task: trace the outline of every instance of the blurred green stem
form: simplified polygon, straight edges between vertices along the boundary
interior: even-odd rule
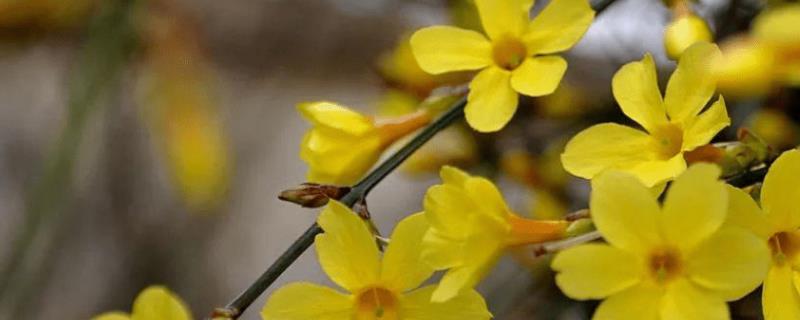
[[[100,105],[98,101],[116,81],[134,44],[134,31],[131,22],[132,11],[135,6],[135,0],[118,0],[99,3],[98,12],[89,23],[87,35],[76,67],[70,80],[66,122],[53,149],[46,158],[41,175],[35,180],[26,200],[26,209],[23,223],[12,243],[12,247],[0,272],[0,306],[7,306],[24,302],[24,293],[26,274],[35,275],[39,266],[29,262],[35,243],[45,236],[41,233],[58,218],[62,218],[58,214],[67,197],[72,178],[73,169],[86,125]],[[29,264],[31,270],[25,269]],[[44,242],[43,247],[49,246]]]

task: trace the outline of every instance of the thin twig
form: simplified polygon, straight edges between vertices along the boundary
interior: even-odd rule
[[[581,235],[561,240],[543,243],[536,246],[533,251],[536,257],[566,249],[577,245],[597,240],[602,238],[602,236],[599,232],[595,230]]]

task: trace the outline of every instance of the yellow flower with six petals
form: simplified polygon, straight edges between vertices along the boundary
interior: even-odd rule
[[[111,312],[102,314],[93,318],[93,320],[192,320],[191,314],[183,301],[167,289],[161,286],[150,286],[141,292],[134,301],[131,314],[120,312]]]
[[[569,222],[558,220],[532,220],[521,217],[511,212],[494,184],[485,178],[473,177],[453,167],[446,166],[441,169],[440,175],[444,183],[432,187],[427,191],[424,202],[424,214],[431,226],[425,235],[422,249],[423,259],[429,263],[436,269],[448,269],[432,297],[433,302],[447,301],[476,285],[492,267],[504,250],[510,247],[543,242],[563,238]]]
[[[553,260],[552,267],[557,272],[556,283],[567,296],[577,299],[605,299],[593,315],[594,320],[703,319],[729,319],[729,313],[725,302],[739,299],[757,287],[767,272],[768,247],[752,233],[742,228],[724,225],[729,206],[728,189],[718,178],[721,170],[712,164],[698,164],[691,167],[675,180],[668,191],[662,208],[656,196],[634,176],[620,171],[608,171],[593,180],[590,207],[594,224],[609,244],[584,244],[560,252]]]
[[[300,112],[314,127],[305,134],[301,145],[300,158],[310,165],[306,178],[312,182],[345,185],[353,184],[368,170],[372,167],[386,148],[399,139],[427,124],[432,119],[427,109],[422,109],[410,114],[394,118],[378,121],[347,108],[330,102],[301,103],[298,107]]]
[[[730,224],[748,228],[761,238],[770,248],[771,258],[764,258],[772,262],[764,283],[762,301],[765,320],[791,319],[800,319],[800,272],[795,270],[800,270],[800,209],[797,202],[800,197],[800,189],[797,184],[797,179],[800,175],[800,151],[792,150],[784,153],[774,162],[764,180],[760,196],[761,210],[749,195],[738,189],[731,187],[732,205],[736,210],[732,210],[728,220]]]
[[[331,201],[318,218],[318,223],[326,232],[317,236],[315,241],[320,263],[323,269],[335,283],[351,293],[347,294],[326,287],[304,282],[292,283],[277,290],[268,300],[262,312],[263,320],[399,320],[403,319],[434,320],[489,319],[491,316],[482,297],[475,290],[466,291],[445,303],[432,303],[430,299],[434,286],[417,287],[432,275],[433,270],[420,259],[420,246],[428,225],[423,215],[418,213],[403,220],[397,225],[382,259],[373,236],[362,220],[348,208],[336,201]]]
[[[483,27],[489,39],[475,31],[447,26],[434,26],[419,30],[412,35],[411,46],[418,63],[423,70],[433,74],[469,70],[481,70],[471,82],[465,114],[467,121],[473,129],[483,132],[499,131],[509,122],[516,110],[518,101],[518,92],[530,96],[540,96],[552,93],[560,83],[567,66],[566,60],[554,54],[569,49],[583,36],[594,18],[594,12],[586,0],[553,0],[533,21],[528,15],[534,0],[475,0]]]
[[[562,156],[563,167],[574,175],[589,179],[608,169],[615,169],[632,173],[648,186],[652,186],[675,177],[684,171],[687,165],[682,153],[709,143],[718,132],[731,123],[722,96],[705,111],[701,113],[715,90],[715,81],[710,71],[712,62],[720,55],[718,48],[711,43],[697,43],[684,52],[675,71],[670,78],[663,101],[657,82],[656,70],[652,57],[648,54],[640,61],[626,64],[613,76],[612,91],[624,114],[641,125],[647,132],[614,123],[604,123],[593,126],[579,133],[569,141]]]

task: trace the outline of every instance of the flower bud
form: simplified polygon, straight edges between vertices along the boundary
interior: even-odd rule
[[[668,57],[674,60],[678,60],[682,53],[693,44],[702,41],[709,42],[713,39],[708,26],[704,20],[693,13],[688,13],[679,16],[667,25],[664,35],[664,44]]]
[[[326,205],[330,199],[338,200],[348,193],[350,192],[350,187],[346,187],[327,185],[312,183],[304,183],[295,188],[282,191],[278,198],[281,200],[295,203],[307,208],[317,208]]]

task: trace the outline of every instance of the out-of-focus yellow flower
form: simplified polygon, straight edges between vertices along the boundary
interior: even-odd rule
[[[462,28],[481,32],[483,31],[479,14],[474,0],[450,0],[448,6],[450,19],[453,25]]]
[[[782,150],[798,145],[800,129],[785,113],[775,109],[767,108],[761,108],[748,117],[746,121],[746,126],[750,128],[756,135],[765,140],[767,144],[778,150]]]
[[[800,189],[797,184],[797,178],[800,174],[800,151],[792,150],[784,153],[773,163],[765,178],[760,196],[761,210],[753,199],[747,193],[735,188],[730,188],[732,210],[728,218],[729,224],[750,229],[762,239],[762,243],[768,244],[772,257],[764,259],[772,262],[764,282],[762,302],[765,319],[770,320],[787,319],[800,319],[800,271],[800,235],[800,212],[797,201],[800,197]]]
[[[435,286],[418,287],[433,274],[433,269],[422,261],[420,246],[428,225],[423,215],[419,213],[404,219],[396,227],[382,259],[373,236],[361,219],[348,208],[336,201],[331,201],[319,216],[318,221],[325,233],[317,236],[315,242],[320,264],[327,275],[338,285],[349,292],[348,294],[326,287],[304,282],[292,283],[277,290],[268,300],[261,313],[264,320],[306,320],[310,319],[331,320],[434,320],[489,319],[491,316],[482,297],[474,290],[465,291],[446,303],[432,303],[430,298]]]
[[[466,118],[471,127],[482,132],[491,132],[500,130],[509,122],[516,110],[518,101],[518,92],[530,96],[540,96],[552,93],[558,85],[567,67],[566,61],[559,56],[550,54],[568,50],[581,38],[593,20],[594,13],[586,0],[554,0],[531,22],[528,16],[533,0],[498,1],[494,0],[475,0],[483,27],[489,39],[475,31],[446,26],[434,26],[419,30],[411,37],[411,46],[421,69],[433,74],[467,70],[481,70],[472,81],[465,111]]]
[[[641,125],[647,132],[612,123],[597,124],[579,133],[569,141],[561,158],[565,169],[576,176],[590,179],[607,169],[618,169],[634,174],[649,187],[675,177],[687,168],[683,153],[708,143],[723,128],[731,124],[722,96],[705,111],[700,113],[715,91],[715,80],[710,71],[711,62],[719,56],[719,50],[714,44],[698,43],[686,50],[668,84],[663,102],[658,85],[653,58],[648,54],[640,61],[626,64],[613,77],[612,85],[613,93],[624,114]]]
[[[712,35],[707,24],[704,20],[693,13],[689,12],[678,16],[668,24],[664,32],[664,45],[668,56],[674,60],[678,60],[682,53],[692,45],[698,42],[708,42],[712,41]]]
[[[460,82],[466,82],[468,79],[462,74],[458,73],[454,73],[439,75],[433,75],[422,70],[418,64],[412,52],[408,36],[404,36],[397,44],[393,51],[380,57],[378,64],[378,69],[381,75],[386,81],[390,87],[400,90],[420,100],[428,97],[432,90],[442,85],[453,84]]]
[[[525,151],[515,150],[504,153],[500,160],[500,166],[504,173],[517,182],[529,188],[532,196],[530,206],[530,216],[542,219],[561,219],[567,212],[567,205],[561,195],[568,177],[561,164],[559,155],[563,148],[551,148],[545,149],[545,152],[537,157]],[[564,144],[556,144],[562,146]]]
[[[722,44],[724,58],[717,65],[715,69],[719,79],[720,90],[742,96],[765,95],[772,87],[781,85],[800,86],[800,30],[800,4],[786,4],[767,9],[754,20],[751,33],[747,36],[735,38]]]
[[[442,184],[433,186],[427,191],[424,202],[424,213],[431,227],[425,235],[423,245],[423,258],[436,269],[448,269],[431,299],[436,302],[447,301],[476,285],[493,266],[499,256],[509,247],[537,243],[562,238],[568,225],[565,221],[551,221],[526,219],[510,211],[497,188],[487,179],[471,176],[453,167],[444,166],[441,170]]]
[[[537,109],[538,113],[546,117],[559,118],[563,118],[574,117],[585,113],[592,104],[587,97],[588,93],[581,88],[566,81],[564,81],[552,94],[537,98]]]
[[[141,292],[134,301],[131,314],[123,312],[111,312],[102,314],[95,317],[91,320],[192,320],[191,314],[183,301],[166,288],[161,286],[150,286]]]
[[[310,166],[306,178],[312,182],[345,185],[353,184],[368,170],[374,165],[384,150],[394,142],[428,123],[432,117],[425,108],[404,116],[378,121],[347,108],[330,102],[313,102],[298,105],[298,111],[314,126],[305,135],[301,144],[300,158]]]
[[[181,14],[171,6],[150,6],[140,25],[146,57],[141,84],[142,89],[141,102],[158,142],[163,146],[169,168],[184,200],[191,209],[201,212],[211,210],[220,204],[227,194],[231,168],[230,151],[222,122],[219,118],[213,87],[214,78],[207,61],[199,45],[199,37]]]
[[[691,167],[674,181],[667,193],[664,205],[660,207],[656,196],[635,177],[621,171],[610,171],[599,176],[592,181],[593,190],[590,205],[593,221],[608,244],[584,244],[560,252],[553,260],[552,267],[557,272],[556,283],[567,296],[577,299],[604,299],[593,316],[594,320],[687,319],[730,319],[726,301],[739,299],[757,287],[767,272],[768,249],[764,242],[747,230],[733,226],[723,227],[727,212],[729,199],[725,184],[718,180],[720,170],[712,164],[699,164]]]

